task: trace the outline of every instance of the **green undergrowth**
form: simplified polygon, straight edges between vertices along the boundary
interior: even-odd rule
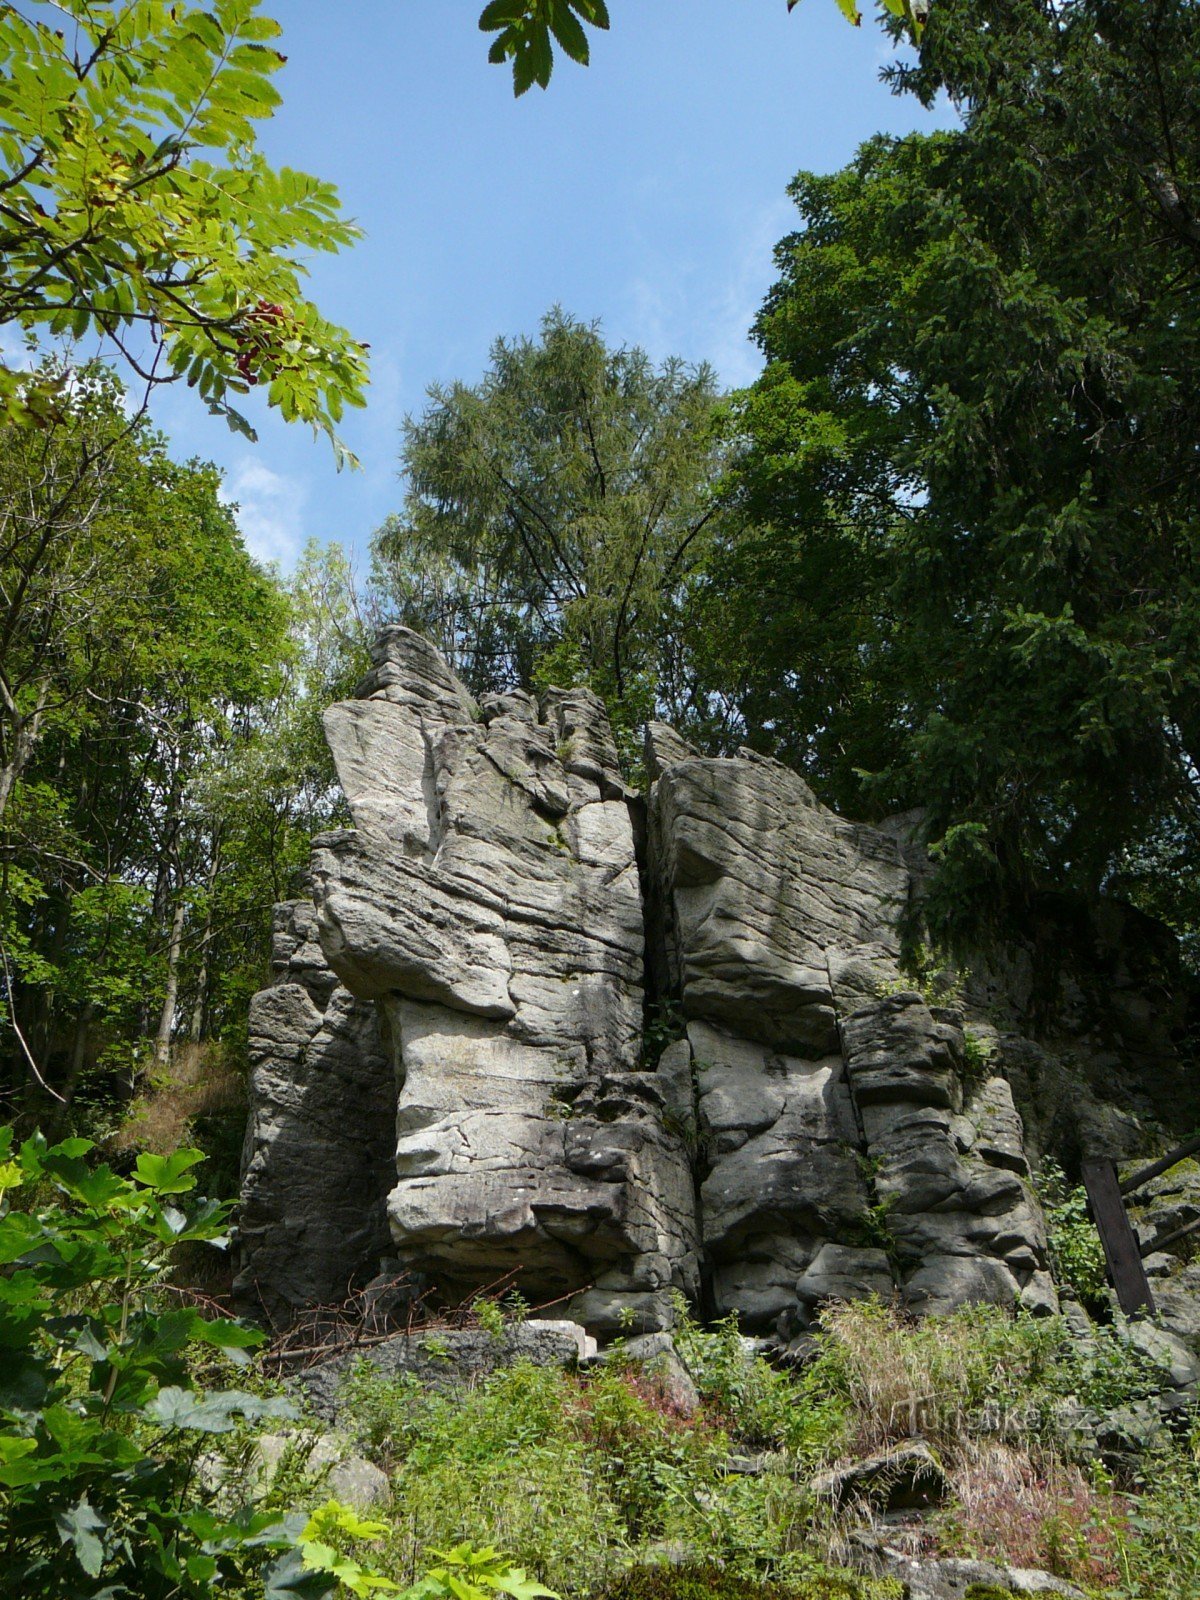
[[[456,1395],[425,1392],[412,1380],[385,1380],[364,1363],[349,1378],[344,1395],[355,1444],[388,1473],[394,1490],[384,1545],[387,1570],[415,1574],[439,1546],[460,1539],[497,1543],[563,1596],[602,1596],[606,1600],[818,1600],[879,1600],[896,1591],[843,1569],[855,1529],[874,1524],[884,1508],[879,1500],[835,1507],[812,1486],[820,1470],[924,1437],[948,1476],[948,1498],[921,1525],[921,1548],[928,1554],[963,1555],[1046,1569],[1098,1597],[1193,1599],[1200,1591],[1194,1528],[1200,1515],[1200,1475],[1194,1443],[1182,1435],[1117,1475],[1080,1447],[1080,1416],[1137,1403],[1157,1388],[1160,1375],[1106,1329],[1082,1344],[1060,1318],[1035,1319],[981,1306],[917,1324],[876,1303],[830,1308],[817,1332],[814,1358],[800,1371],[779,1371],[757,1356],[731,1319],[705,1329],[683,1316],[675,1338],[703,1400],[696,1416],[680,1415],[667,1384],[618,1360],[581,1374],[518,1365]]]
[[[713,1563],[687,1563],[674,1565],[661,1563],[657,1565],[632,1567],[605,1590],[603,1600],[768,1600],[852,1600],[871,1591],[882,1600],[901,1593],[900,1584],[881,1582],[869,1586],[849,1575],[830,1572],[818,1573],[786,1583],[772,1583],[765,1588],[761,1580],[746,1578]]]
[[[896,1586],[845,1570],[855,1543],[884,1513],[884,1494],[838,1504],[819,1474],[922,1436],[941,1465],[945,1500],[908,1529],[886,1528],[922,1554],[965,1555],[1042,1569],[1111,1600],[1195,1600],[1200,1593],[1200,1437],[1185,1415],[1140,1453],[1099,1461],[1093,1423],[1104,1412],[1152,1407],[1162,1376],[1107,1329],[1081,1341],[1061,1318],[1034,1319],[980,1306],[916,1324],[880,1303],[828,1308],[800,1370],[779,1370],[763,1360],[730,1319],[701,1328],[680,1308],[675,1342],[701,1397],[691,1409],[669,1375],[621,1358],[578,1372],[520,1365],[450,1394],[359,1366],[346,1381],[343,1430],[388,1476],[391,1498],[366,1517],[329,1501],[329,1476],[307,1466],[313,1431],[263,1368],[259,1332],[190,1303],[173,1272],[180,1247],[222,1250],[227,1207],[198,1197],[195,1151],[140,1156],[131,1178],[95,1164],[86,1141],[16,1143],[0,1132],[0,1572],[28,1600],[286,1600],[376,1595],[377,1600],[533,1600],[547,1589],[574,1600],[895,1600]],[[273,1475],[264,1472],[259,1435],[284,1429],[291,1441]],[[493,1304],[486,1317],[502,1330],[506,1310]]]

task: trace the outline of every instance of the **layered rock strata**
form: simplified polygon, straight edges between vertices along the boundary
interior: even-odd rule
[[[293,1296],[303,1274],[280,1259],[278,1216],[330,1258],[305,1270],[323,1284],[366,1263],[336,1243],[368,1172],[381,1174],[380,1138],[391,1142],[387,1179],[361,1208],[359,1237],[376,1239],[384,1189],[390,1253],[454,1298],[515,1272],[528,1299],[562,1301],[566,1313],[600,1334],[669,1324],[673,1290],[761,1331],[802,1328],[824,1298],[878,1293],[925,1312],[976,1299],[1052,1306],[1043,1222],[1029,1189],[1021,1126],[1004,1079],[970,1080],[959,1014],[927,1005],[900,975],[898,925],[908,899],[911,873],[895,836],[836,818],[787,767],[747,752],[730,759],[698,758],[671,729],[653,724],[647,742],[648,796],[627,792],[602,704],[585,690],[551,691],[540,704],[516,691],[475,704],[435,649],[407,628],[385,630],[356,699],[329,708],[325,727],[355,827],[318,837],[311,866],[322,992],[364,1027],[359,1079],[348,1087],[340,1134],[370,1125],[353,1178],[331,1210],[326,1146],[314,1144],[307,1195],[274,1145],[308,1138],[299,1092],[292,1121],[286,1078],[307,1085],[320,1058],[309,1023],[324,1014],[287,956],[254,1007],[256,1070],[243,1221],[245,1280]]]
[[[234,1287],[243,1299],[260,1301],[272,1318],[286,1325],[301,1308],[343,1300],[353,1282],[372,1275],[389,1242],[384,1200],[394,1172],[395,1087],[374,1004],[349,994],[329,967],[317,938],[317,918],[311,900],[277,904],[274,915],[271,985],[253,997],[249,1016],[250,1090],[251,1112],[244,1141],[239,1225],[241,1270]]]
[[[314,897],[322,942],[332,968],[354,994],[377,1003],[389,1039],[396,1084],[395,1180],[386,1206],[396,1256],[456,1295],[519,1269],[523,1293],[537,1301],[575,1294],[570,1314],[606,1329],[630,1315],[649,1326],[666,1320],[671,1288],[695,1294],[698,1271],[692,1179],[683,1138],[670,1124],[658,1086],[641,1068],[644,948],[641,893],[630,814],[610,730],[599,702],[585,691],[551,693],[540,708],[525,694],[505,694],[476,707],[433,648],[405,629],[381,637],[374,667],[355,701],[330,708],[325,728],[356,827],[318,838],[313,855]]]
[[[896,841],[882,831],[845,822],[819,804],[803,780],[777,762],[747,753],[730,760],[698,759],[669,731],[651,726],[650,840],[665,972],[686,1020],[704,1154],[699,1187],[702,1245],[717,1311],[737,1311],[750,1327],[805,1322],[823,1298],[895,1294],[914,1311],[943,1311],[968,1299],[1053,1307],[1043,1221],[1030,1192],[1020,1122],[1003,1078],[967,1086],[960,1015],[930,1006],[900,974],[898,924],[908,902],[909,874]]]

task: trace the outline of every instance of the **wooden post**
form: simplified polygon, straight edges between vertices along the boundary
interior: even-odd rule
[[[1128,1195],[1181,1161],[1200,1150],[1200,1135],[1196,1135],[1169,1151],[1163,1156],[1152,1163],[1134,1173],[1120,1184],[1120,1194]]]
[[[1143,1264],[1138,1243],[1123,1202],[1115,1165],[1111,1160],[1083,1162],[1082,1177],[1105,1254],[1109,1272],[1122,1311],[1129,1317],[1142,1310],[1155,1313],[1155,1305]]]

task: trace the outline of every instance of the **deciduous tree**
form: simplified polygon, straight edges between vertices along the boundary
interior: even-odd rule
[[[871,142],[849,168],[826,179],[803,174],[792,188],[803,226],[779,247],[780,277],[756,325],[769,369],[740,407],[751,447],[738,475],[743,512],[759,529],[725,572],[724,633],[739,639],[759,734],[803,755],[820,783],[861,811],[924,802],[940,864],[934,905],[960,926],[1004,910],[1018,918],[1038,884],[1073,884],[1087,893],[1200,837],[1200,457],[1200,404],[1192,377],[1200,355],[1200,13],[1193,0],[938,0],[918,65],[896,76],[925,99],[946,88],[964,113],[961,132]]]
[[[54,4],[0,4],[0,325],[35,335],[99,335],[147,384],[185,380],[212,409],[247,434],[253,431],[231,401],[258,385],[286,419],[307,422],[333,439],[345,405],[362,404],[366,349],[322,315],[301,290],[304,252],[338,249],[357,237],[329,184],[288,168],[272,169],[255,146],[256,125],[276,109],[279,25],[260,12],[258,0],[215,0],[210,6],[162,0],[54,0]],[[0,404],[14,415],[47,415],[57,390],[0,366]]]
[[[721,506],[713,491],[724,460],[714,373],[673,359],[656,368],[641,349],[607,349],[598,329],[553,310],[544,320],[538,339],[497,340],[483,382],[432,388],[426,413],[407,424],[402,459],[409,486],[404,512],[383,528],[376,544],[394,605],[406,619],[432,633],[478,689],[548,681],[586,681],[607,699],[620,727],[630,729],[676,691],[674,616],[721,525]]]

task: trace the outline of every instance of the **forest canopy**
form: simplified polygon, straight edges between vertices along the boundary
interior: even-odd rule
[[[310,834],[341,814],[317,719],[321,705],[352,688],[373,626],[397,618],[428,631],[476,690],[586,682],[607,701],[635,781],[641,725],[659,715],[713,753],[747,744],[800,766],[824,800],[857,818],[921,807],[935,867],[926,912],[942,938],[965,940],[1025,923],[1039,894],[1119,892],[1167,920],[1195,950],[1200,816],[1197,578],[1197,292],[1200,286],[1196,8],[1189,0],[1074,0],[1070,6],[940,0],[913,63],[893,69],[894,87],[925,100],[947,91],[962,115],[954,131],[870,140],[841,172],[795,178],[798,225],[776,248],[777,279],[754,324],[765,370],[747,390],[724,395],[711,369],[608,344],[601,326],[552,308],[535,334],[497,339],[483,377],[435,386],[403,435],[404,502],[376,535],[372,576],[357,585],[338,551],[311,552],[288,582],[249,561],[214,469],[175,461],[105,367],[43,367],[54,415],[7,423],[0,467],[0,834],[7,1092],[14,1107],[71,1124],[76,1097],[125,1100],[184,1043],[218,1042],[240,1060],[247,998],[265,974],[272,904],[302,882]]]

